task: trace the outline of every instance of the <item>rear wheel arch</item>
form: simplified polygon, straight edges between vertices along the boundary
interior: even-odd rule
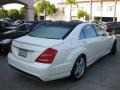
[[[110,53],[111,54],[113,55],[116,54],[117,50],[117,41],[116,38],[113,42],[113,43]]]
[[[80,57],[84,58],[86,66],[87,64],[87,58],[86,54],[82,53],[78,55],[78,56],[73,63],[73,65],[71,69],[71,71],[77,59]]]
[[[117,43],[117,39],[116,40],[115,38],[114,43]]]
[[[74,64],[76,60],[80,57],[83,57],[85,59],[85,63],[87,63],[87,57],[85,53],[82,53],[78,55],[73,63]]]
[[[80,54],[75,61],[72,68],[72,67],[71,74],[70,76],[73,80],[79,80],[80,78],[82,78],[83,75],[85,71],[85,68],[86,68],[86,55],[85,54]],[[83,61],[80,60],[83,60]],[[79,62],[80,61],[80,63]],[[81,58],[81,59],[80,58]],[[83,59],[82,59],[83,58]],[[82,63],[81,62],[82,62]],[[80,64],[81,63],[81,64]],[[80,65],[80,66],[79,65]],[[82,65],[82,66],[81,66]],[[80,68],[79,68],[80,67]],[[80,70],[80,71],[79,71]]]
[[[87,62],[87,58],[86,54],[83,53],[78,56],[79,57],[83,57],[85,61],[85,65]]]

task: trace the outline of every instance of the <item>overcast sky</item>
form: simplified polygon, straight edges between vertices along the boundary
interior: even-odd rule
[[[9,4],[2,6],[5,7],[3,8],[7,10],[12,9],[18,9],[22,7],[23,7],[23,5],[17,4]],[[55,4],[60,2],[61,1],[63,0],[49,0],[47,1],[51,1],[50,2]]]

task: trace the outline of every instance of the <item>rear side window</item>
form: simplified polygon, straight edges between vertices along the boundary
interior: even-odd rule
[[[82,29],[80,33],[79,39],[85,39],[85,35]]]
[[[96,37],[96,35],[97,37],[96,32],[93,26],[92,25],[88,25],[84,27],[83,30],[85,34],[85,37],[88,38]]]
[[[42,38],[55,39],[62,39],[67,33],[68,31],[69,33],[70,28],[68,27],[52,26],[42,26],[38,28],[31,32],[29,35],[35,37]]]

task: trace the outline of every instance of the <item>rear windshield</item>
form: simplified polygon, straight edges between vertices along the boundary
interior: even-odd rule
[[[69,27],[59,26],[42,26],[38,28],[37,28],[30,33],[29,36],[31,36],[41,38],[55,39],[63,39],[63,38],[70,30],[70,28]]]

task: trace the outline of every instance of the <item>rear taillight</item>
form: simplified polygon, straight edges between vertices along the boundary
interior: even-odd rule
[[[50,48],[46,50],[36,59],[36,62],[49,64],[52,63],[57,53],[57,50]]]

